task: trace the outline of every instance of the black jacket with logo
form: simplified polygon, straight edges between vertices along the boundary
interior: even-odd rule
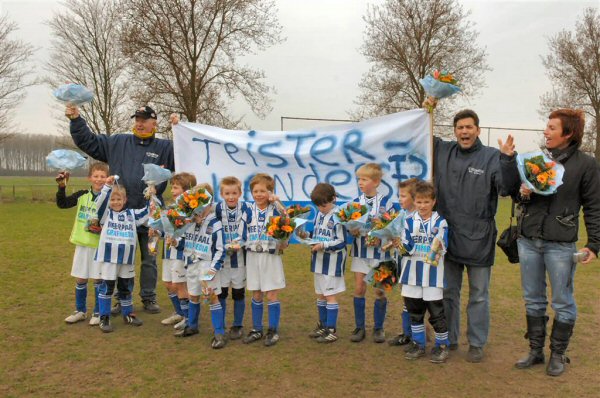
[[[131,134],[116,134],[109,136],[102,134],[94,134],[89,128],[86,122],[81,116],[70,121],[70,132],[75,144],[88,155],[97,160],[108,163],[111,175],[119,175],[119,182],[127,189],[127,208],[143,208],[146,204],[143,193],[146,186],[142,179],[144,172],[142,164],[149,163],[160,165],[173,171],[175,169],[174,162],[173,146],[171,141],[152,137],[148,139],[141,139]],[[162,196],[167,183],[156,186],[158,198],[162,201]]]
[[[495,221],[499,194],[505,196],[519,187],[519,180],[516,164],[510,164],[510,158],[502,155],[498,149],[487,147],[478,139],[471,148],[463,150],[456,141],[446,141],[436,138],[434,142],[434,171],[437,200],[437,210],[447,220],[449,227],[449,241],[446,258],[451,261],[472,266],[491,266],[494,262],[497,231]],[[518,176],[511,174],[503,181],[500,168],[500,162],[505,163],[507,168],[513,167]]]
[[[565,169],[562,185],[558,187],[555,194],[546,196],[532,193],[529,200],[525,200],[518,195],[518,188],[510,193],[520,202],[522,213],[519,219],[519,233],[526,238],[560,242],[574,242],[578,241],[579,219],[579,214],[582,207],[584,219],[589,241],[584,245],[597,255],[600,248],[600,174],[596,160],[580,151],[573,145],[562,151],[553,151],[553,157],[559,160]],[[508,176],[516,172],[516,156],[510,161],[515,167],[511,167],[511,163],[503,164],[502,169],[503,176]]]

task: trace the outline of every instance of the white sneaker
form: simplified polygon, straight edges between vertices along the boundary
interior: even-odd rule
[[[183,318],[182,316],[176,313],[173,313],[172,315],[167,318],[162,320],[161,323],[164,325],[173,325],[179,323]]]
[[[86,315],[84,312],[76,311],[75,312],[66,318],[65,317],[65,322],[71,324],[73,324],[82,321],[86,319]]]
[[[100,323],[100,317],[99,313],[94,313],[91,317],[89,323],[90,326],[98,326]]]
[[[185,328],[186,324],[186,318],[183,318],[181,321],[174,325],[174,329],[179,330],[183,330]]]

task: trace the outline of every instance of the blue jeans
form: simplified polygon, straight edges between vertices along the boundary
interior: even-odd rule
[[[157,269],[156,257],[151,255],[148,249],[148,234],[147,229],[143,231],[138,230],[138,242],[141,255],[141,262],[139,282],[140,286],[140,296],[143,301],[152,300],[156,300]]]
[[[538,239],[519,238],[518,243],[521,271],[521,280],[527,315],[539,317],[545,316],[548,303],[547,294],[546,272],[549,277],[552,293],[552,307],[555,313],[555,319],[563,323],[574,324],[577,316],[577,310],[574,295],[573,281],[576,265],[573,261],[573,255],[576,251],[576,243],[547,241]]]
[[[444,291],[444,308],[448,329],[450,344],[457,344],[460,334],[460,312],[461,306],[460,295],[464,270],[466,266],[469,283],[469,299],[467,307],[467,338],[470,345],[476,347],[482,347],[486,344],[489,332],[490,318],[490,309],[489,286],[491,274],[491,266],[485,267],[479,267],[456,263],[445,258],[444,265],[444,272],[446,283]]]

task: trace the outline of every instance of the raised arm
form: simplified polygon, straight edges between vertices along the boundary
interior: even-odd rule
[[[108,162],[108,136],[101,134],[94,134],[88,126],[86,121],[80,116],[78,108],[74,106],[67,106],[65,114],[70,120],[70,133],[75,144],[80,149],[93,158],[103,162]]]
[[[112,191],[112,185],[104,185],[104,186],[95,201],[98,217],[102,226],[105,222],[107,217],[108,217],[109,211],[108,207],[110,195]]]

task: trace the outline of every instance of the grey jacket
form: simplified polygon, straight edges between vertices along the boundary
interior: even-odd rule
[[[495,254],[495,243],[497,235],[495,217],[499,195],[505,196],[519,187],[518,173],[508,175],[506,180],[502,179],[500,162],[506,162],[508,168],[516,166],[509,157],[502,155],[498,149],[484,146],[479,139],[470,149],[464,150],[454,141],[444,141],[435,137],[434,146],[434,171],[437,200],[437,210],[447,220],[449,227],[449,241],[446,259],[455,262],[472,266],[493,266]]]

